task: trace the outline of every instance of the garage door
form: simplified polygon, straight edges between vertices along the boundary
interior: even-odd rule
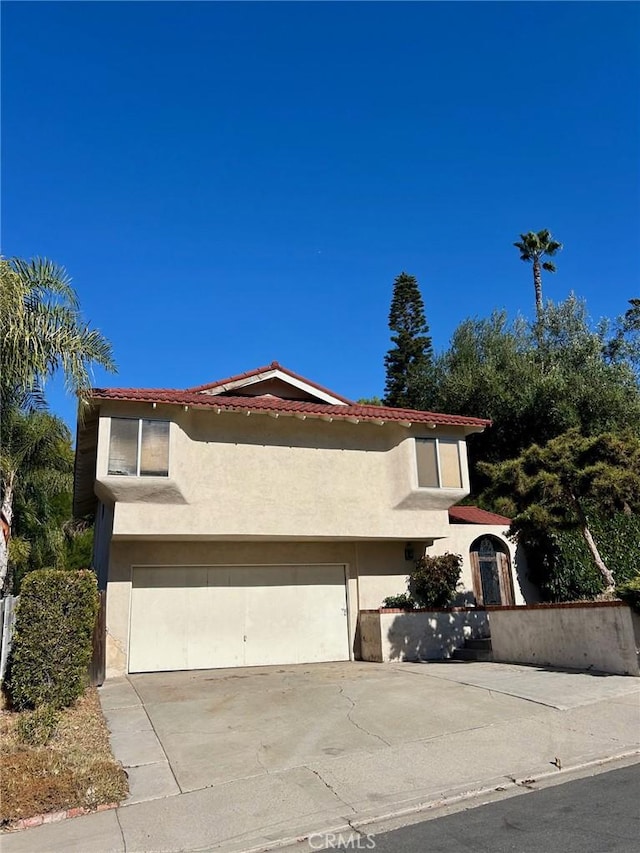
[[[133,567],[129,653],[129,672],[140,672],[349,660],[345,570],[343,565],[297,566]]]

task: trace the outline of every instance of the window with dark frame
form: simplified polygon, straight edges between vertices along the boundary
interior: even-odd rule
[[[169,438],[169,422],[160,420],[124,418],[111,418],[108,469],[108,475],[127,476],[168,476]]]

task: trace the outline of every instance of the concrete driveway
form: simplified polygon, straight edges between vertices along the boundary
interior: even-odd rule
[[[326,664],[136,675],[106,683],[100,692],[116,756],[130,772],[131,803],[202,789],[236,780],[307,766],[321,773],[351,762],[356,754],[363,765],[369,755],[382,761],[385,750],[396,759],[404,752],[423,751],[430,745],[434,760],[442,745],[455,744],[486,729],[494,738],[502,727],[526,724],[528,730],[547,740],[550,761],[566,740],[566,733],[554,744],[551,709],[566,710],[617,697],[638,697],[638,679],[573,672],[546,671],[531,667],[478,663],[380,664],[362,663]],[[596,754],[602,745],[592,738]],[[486,770],[496,762],[489,759]]]
[[[640,679],[485,663],[380,664],[344,663],[301,666],[138,675],[108,682],[99,690],[117,758],[128,768],[131,797],[118,808],[2,836],[2,853],[173,853],[189,851],[221,851],[235,853],[270,849],[314,835],[295,852],[317,850],[326,832],[367,833],[400,825],[444,807],[517,794],[585,772],[595,772],[602,762],[640,759]],[[358,847],[370,847],[364,835]]]

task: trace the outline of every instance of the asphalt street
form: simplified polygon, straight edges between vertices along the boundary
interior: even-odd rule
[[[468,853],[588,853],[636,853],[640,848],[640,763],[631,766],[519,796],[444,817],[412,825],[368,839],[362,838],[358,846],[362,849],[373,849],[378,853]]]

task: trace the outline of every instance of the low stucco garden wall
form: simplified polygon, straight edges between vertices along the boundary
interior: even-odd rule
[[[640,617],[621,601],[606,602],[590,602],[493,608],[488,607],[491,638],[494,661],[591,670],[618,674],[639,676]]]
[[[377,610],[362,610],[359,616],[360,650],[362,660],[376,662],[434,660],[450,659],[455,649],[463,647],[465,639],[476,639],[488,636],[489,632],[487,614],[484,610],[473,608],[454,608],[442,610],[423,610],[409,611],[382,608]]]

